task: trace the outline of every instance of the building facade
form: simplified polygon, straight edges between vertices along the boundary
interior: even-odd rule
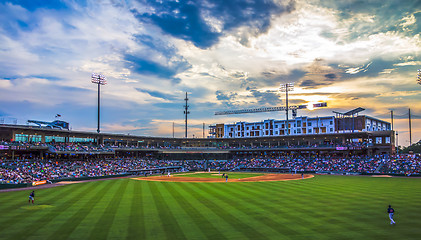
[[[291,136],[313,134],[322,134],[345,133],[380,131],[391,131],[391,124],[387,122],[369,116],[363,115],[362,116],[344,117],[327,116],[325,117],[310,117],[302,116],[288,121],[288,127],[286,120],[278,120],[270,119],[259,122],[239,122],[231,124],[218,124],[209,126],[209,132],[210,138],[248,138],[261,137],[284,136]]]

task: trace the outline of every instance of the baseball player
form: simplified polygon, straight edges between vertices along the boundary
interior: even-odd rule
[[[394,210],[391,206],[390,204],[387,210],[387,211],[389,215],[390,223],[391,225],[396,224],[393,218],[394,216]]]
[[[28,203],[31,203],[32,200],[32,204],[34,204],[34,200],[35,196],[34,191],[32,191],[29,196],[29,200]]]

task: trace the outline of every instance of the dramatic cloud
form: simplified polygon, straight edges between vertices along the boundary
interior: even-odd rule
[[[107,84],[101,87],[101,118],[103,131],[161,136],[172,136],[172,123],[183,124],[184,92],[188,92],[192,126],[203,123],[208,124],[241,121],[258,121],[269,118],[284,118],[283,114],[263,113],[235,116],[213,116],[214,111],[218,110],[268,106],[279,106],[285,104],[285,95],[279,90],[280,84],[294,83],[295,87],[289,96],[290,104],[302,104],[326,101],[329,107],[314,111],[302,110],[298,114],[313,116],[331,115],[333,111],[345,112],[358,106],[365,108],[365,113],[385,117],[392,107],[398,116],[405,114],[409,107],[415,116],[421,116],[421,92],[416,80],[417,70],[421,64],[421,3],[416,0],[401,1],[317,0],[202,0],[194,1],[182,0],[72,1],[9,1],[0,1],[0,116],[23,125],[29,119],[50,120],[59,112],[65,121],[69,121],[73,129],[96,131],[97,86],[90,82],[92,72],[101,73],[107,77]],[[421,138],[420,121],[414,116],[413,138]],[[403,120],[397,127],[401,139],[408,138]],[[191,134],[201,135],[201,129],[192,128]],[[183,131],[176,129],[175,134],[182,137]]]
[[[162,99],[167,100],[174,100],[176,99],[175,96],[171,95],[172,94],[165,93],[158,91],[149,90],[138,88],[135,89],[139,91],[139,92],[143,92],[148,94],[153,97]]]
[[[257,0],[246,1],[238,0],[224,1],[226,0],[217,0],[209,1],[205,0],[193,1],[179,0],[181,1],[138,1],[141,3],[149,6],[148,8],[132,9],[136,17],[142,22],[146,21],[158,26],[166,33],[178,38],[192,42],[196,46],[200,48],[207,48],[212,46],[218,42],[220,37],[233,30],[242,27],[247,28],[247,33],[244,31],[241,35],[245,35],[251,32],[256,36],[267,31],[271,25],[271,20],[274,15],[278,15],[286,11],[290,11],[294,9],[294,1],[288,2],[285,6],[271,1]],[[239,36],[242,42],[247,42],[247,36]]]

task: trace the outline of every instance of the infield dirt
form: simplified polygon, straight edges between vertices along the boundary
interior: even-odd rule
[[[152,181],[175,182],[226,182],[225,178],[203,178],[191,177],[179,176],[175,175],[176,176],[159,176],[143,177],[133,178],[131,179],[138,180]],[[227,182],[254,182],[275,181],[302,180],[301,174],[265,174],[260,176],[239,179],[229,178]],[[305,174],[304,179],[310,178],[314,177],[314,175]]]

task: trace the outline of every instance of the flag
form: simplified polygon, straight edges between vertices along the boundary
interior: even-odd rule
[[[55,114],[57,115],[54,117],[58,118],[62,116],[60,114]]]

